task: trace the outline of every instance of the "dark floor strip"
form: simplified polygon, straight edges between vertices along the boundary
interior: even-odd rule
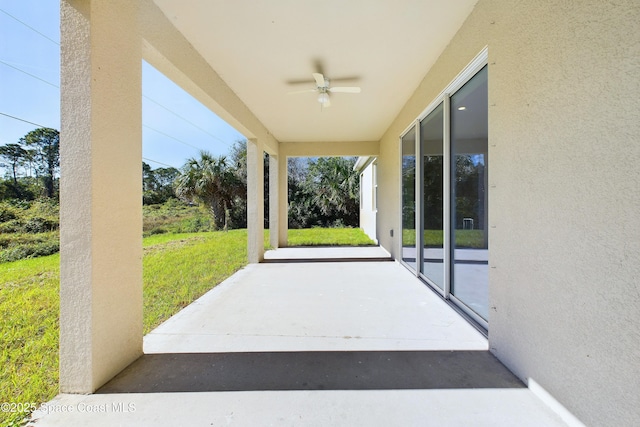
[[[292,390],[377,390],[400,389],[523,388],[523,383],[508,370],[491,354],[485,351],[331,351],[327,352],[280,352],[149,354],[141,357],[99,390],[98,394],[125,393]]]
[[[393,261],[392,257],[370,257],[368,258],[298,258],[276,259],[266,259],[262,262],[267,263],[328,263],[345,262],[349,263],[358,262],[378,262]]]

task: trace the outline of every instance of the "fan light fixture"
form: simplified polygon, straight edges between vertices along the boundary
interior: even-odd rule
[[[320,92],[318,96],[318,102],[324,105],[325,104],[329,101],[329,97],[328,93],[324,92]]]

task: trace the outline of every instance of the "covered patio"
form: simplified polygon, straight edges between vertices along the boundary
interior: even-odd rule
[[[558,415],[489,353],[487,339],[396,261],[378,261],[375,248],[348,248],[328,249],[288,248],[285,252],[290,262],[250,264],[144,337],[144,355],[93,395],[61,395],[34,415],[38,426],[99,426],[320,425],[351,426],[355,425],[540,426],[566,426]],[[282,258],[278,250],[267,252],[267,258]],[[338,261],[342,255],[360,261]]]
[[[307,424],[349,424],[356,419],[373,424],[499,425],[553,425],[559,420],[530,393],[543,397],[575,425],[640,425],[640,353],[638,347],[640,254],[639,197],[640,120],[640,10],[637,0],[515,2],[504,0],[284,1],[61,0],[61,178],[60,401],[83,402],[132,401],[137,412],[100,414],[90,425],[126,423],[129,418],[155,425],[157,421],[190,425],[263,420],[277,425],[305,417]],[[248,260],[251,265],[145,338],[142,331],[141,61],[147,61],[247,138],[247,188]],[[382,258],[367,261],[342,254],[321,256],[325,262],[310,262],[316,255],[265,255],[265,191],[269,193],[270,244],[279,251],[287,248],[288,157],[365,156],[375,159],[375,179],[366,198],[376,219],[367,226],[385,252]],[[156,362],[184,361],[185,373],[197,378],[204,365],[261,366],[266,378],[231,378],[228,386],[218,382],[227,374],[204,376],[197,392],[188,392],[193,383],[174,383],[177,393],[160,371],[155,393],[142,381],[137,393],[94,394],[134,363],[151,366]],[[486,369],[455,359],[462,354],[511,371],[521,384],[512,389],[489,381],[457,383],[459,374],[470,380]],[[387,354],[399,384],[330,376],[332,372],[383,372]],[[89,413],[47,415],[41,422],[84,425]],[[271,365],[283,372],[321,373],[305,386],[296,374],[268,380]],[[442,363],[445,382],[430,383],[437,363]],[[265,188],[264,153],[269,155],[269,187]],[[354,361],[361,361],[372,369],[352,370]],[[299,354],[300,365],[280,353]],[[417,387],[408,386],[415,367]],[[487,339],[470,324],[480,325]]]

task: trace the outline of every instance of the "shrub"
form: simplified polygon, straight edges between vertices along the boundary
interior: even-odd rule
[[[59,227],[58,221],[48,218],[39,217],[35,216],[28,219],[24,226],[24,231],[28,233],[42,233],[55,230]]]
[[[5,222],[16,219],[17,217],[16,208],[6,203],[2,203],[1,205],[0,203],[0,222]]]
[[[16,233],[0,235],[0,262],[10,262],[25,258],[31,258],[41,256],[50,255],[59,251],[59,234],[56,230],[55,232],[33,234],[25,233],[18,234]]]
[[[16,219],[15,219],[5,222],[1,222],[0,225],[0,233],[18,233],[23,232],[23,224],[20,220]]]
[[[167,230],[161,227],[155,227],[157,228],[153,228],[146,234],[151,235],[163,234],[167,233]]]
[[[59,229],[59,207],[56,201],[52,200],[43,199],[34,201],[14,200],[7,202],[0,203],[0,231],[4,233],[40,233],[53,231]]]

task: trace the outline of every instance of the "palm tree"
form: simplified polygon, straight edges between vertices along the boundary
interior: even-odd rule
[[[345,225],[357,226],[359,214],[359,174],[352,169],[356,159],[339,157],[330,157],[328,158],[319,158],[316,162],[312,162],[309,167],[309,172],[311,184],[314,188],[311,201],[319,208],[322,214]]]
[[[207,151],[200,151],[200,158],[192,158],[188,159],[176,181],[176,195],[182,199],[201,202],[208,207],[214,219],[215,224],[218,229],[222,228],[227,229],[228,223],[228,213],[236,197],[242,193],[242,186],[236,175],[224,156],[215,157]]]

